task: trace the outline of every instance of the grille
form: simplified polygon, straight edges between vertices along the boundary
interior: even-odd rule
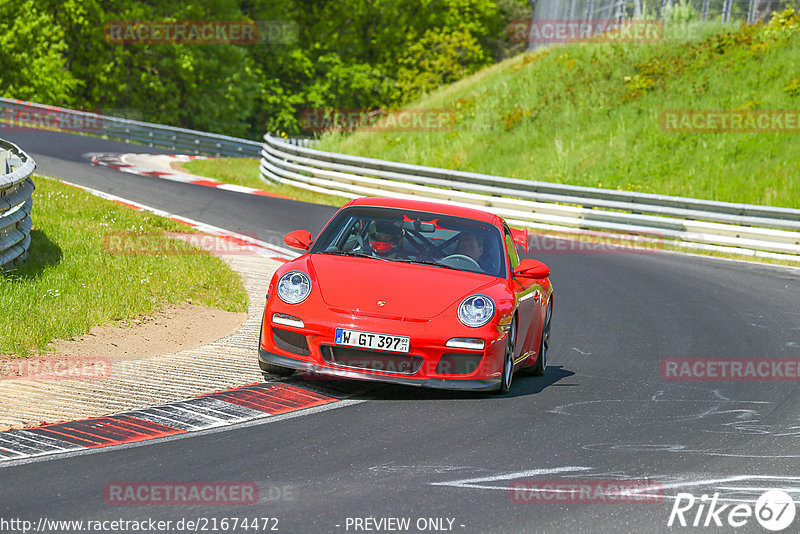
[[[326,346],[322,346],[323,359],[328,363],[346,367],[400,374],[415,374],[423,364],[423,357],[406,354],[399,354],[337,346]]]
[[[294,354],[305,356],[309,356],[310,353],[307,341],[304,335],[294,332],[277,328],[273,328],[273,338],[275,345],[281,349]]]
[[[482,354],[476,353],[444,353],[438,363],[435,372],[438,374],[471,374],[476,370],[482,358]]]

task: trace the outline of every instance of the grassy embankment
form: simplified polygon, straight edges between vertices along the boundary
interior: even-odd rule
[[[123,321],[154,312],[162,305],[179,303],[189,300],[196,304],[237,312],[246,311],[248,298],[240,279],[223,261],[182,242],[165,239],[164,232],[193,232],[188,226],[96,197],[80,190],[43,177],[35,177],[32,239],[29,259],[17,269],[0,274],[0,354],[24,356],[45,351],[52,340],[80,336],[96,325]],[[132,254],[119,251],[147,251]]]
[[[687,40],[680,28],[669,28],[664,41],[652,43],[577,43],[520,55],[427,96],[408,107],[455,110],[455,128],[445,132],[357,132],[351,135],[331,134],[323,137],[319,149],[404,162],[527,179],[718,200],[800,208],[800,137],[794,132],[735,133],[672,133],[661,128],[660,117],[666,110],[797,110],[800,106],[800,15],[792,14],[766,25],[723,28],[718,25],[694,25],[695,39]]]
[[[662,130],[661,113],[670,110],[797,110],[800,103],[800,15],[786,15],[779,21],[760,26],[726,26],[710,23],[668,27],[663,41],[652,43],[574,43],[523,54],[439,90],[407,106],[411,108],[454,110],[456,122],[450,131],[365,131],[348,134],[334,133],[323,136],[319,149],[404,162],[550,182],[800,208],[800,145],[797,132],[736,133],[678,133]],[[273,191],[301,200],[341,206],[344,200],[282,186],[273,189],[258,178],[257,160],[222,160],[193,161],[185,165],[193,173]]]

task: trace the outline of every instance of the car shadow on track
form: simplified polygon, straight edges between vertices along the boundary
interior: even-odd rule
[[[339,398],[346,397],[351,399],[384,401],[395,400],[483,400],[503,399],[527,396],[537,394],[546,388],[575,373],[558,366],[547,366],[545,374],[539,377],[532,376],[519,373],[515,374],[510,392],[504,395],[500,395],[493,392],[457,391],[434,389],[358,380],[329,380],[310,376],[285,379],[286,383],[328,394]]]
[[[549,386],[554,385],[562,379],[575,375],[575,372],[566,369],[562,366],[555,366],[551,365],[546,368],[544,375],[538,377],[522,373],[516,373],[513,379],[512,385],[508,394],[497,397],[501,398],[527,396],[537,394]]]

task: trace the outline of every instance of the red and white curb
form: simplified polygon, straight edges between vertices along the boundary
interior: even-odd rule
[[[188,183],[230,191],[261,196],[267,196],[279,198],[289,198],[274,193],[250,187],[225,183],[210,178],[200,177],[173,169],[170,164],[175,161],[185,162],[194,159],[208,159],[204,156],[140,154],[132,153],[88,153],[83,155],[90,160],[93,165],[105,166],[119,171],[138,175],[155,177],[184,183]]]
[[[135,409],[112,415],[51,424],[33,428],[11,430],[0,432],[0,464],[11,465],[50,456],[82,453],[101,448],[126,445],[164,438],[177,438],[190,433],[220,429],[245,423],[285,418],[296,412],[300,415],[359,402],[344,400],[354,392],[337,393],[330,389],[318,390],[275,381],[244,386],[156,406]],[[83,186],[60,180],[63,183],[138,210],[143,210],[178,221],[209,234],[253,246],[253,253],[283,261],[298,256],[295,252],[261,242],[250,237],[185,218]]]
[[[278,382],[245,386],[153,407],[134,410],[113,415],[48,425],[35,428],[0,432],[0,462],[26,459],[37,457],[127,444],[239,424],[339,402],[341,398]]]
[[[234,245],[242,248],[246,253],[250,253],[278,261],[285,262],[299,256],[296,252],[286,248],[270,244],[247,235],[230,231],[192,219],[180,216],[136,202],[81,185],[58,179],[60,183],[83,190],[95,196],[121,204],[136,210],[146,211],[175,221],[191,227],[199,231],[227,241]],[[191,242],[190,238],[185,239]]]

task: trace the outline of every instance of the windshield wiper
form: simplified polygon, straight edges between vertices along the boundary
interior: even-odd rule
[[[350,251],[332,250],[330,251],[324,251],[319,253],[323,254],[338,255],[343,256],[356,257],[360,257],[380,260],[387,261],[393,261],[386,258],[378,257],[367,253],[355,251]]]
[[[400,261],[407,263],[430,265],[455,270],[460,270],[460,269],[433,261],[427,260],[413,260],[410,259],[406,260],[395,260]]]

